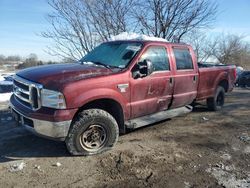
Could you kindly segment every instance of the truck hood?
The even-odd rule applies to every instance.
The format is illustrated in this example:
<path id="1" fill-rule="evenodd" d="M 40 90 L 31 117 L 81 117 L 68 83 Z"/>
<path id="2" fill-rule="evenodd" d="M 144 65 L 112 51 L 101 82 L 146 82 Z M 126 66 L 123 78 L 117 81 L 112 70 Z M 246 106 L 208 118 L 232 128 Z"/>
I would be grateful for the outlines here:
<path id="1" fill-rule="evenodd" d="M 101 66 L 72 63 L 68 63 L 66 64 L 60 64 L 46 65 L 35 67 L 28 68 L 20 71 L 16 74 L 19 76 L 28 80 L 44 85 L 46 88 L 51 89 L 58 89 L 68 83 L 88 78 L 91 78 L 99 76 L 108 75 L 112 73 L 112 71 L 106 68 Z"/>

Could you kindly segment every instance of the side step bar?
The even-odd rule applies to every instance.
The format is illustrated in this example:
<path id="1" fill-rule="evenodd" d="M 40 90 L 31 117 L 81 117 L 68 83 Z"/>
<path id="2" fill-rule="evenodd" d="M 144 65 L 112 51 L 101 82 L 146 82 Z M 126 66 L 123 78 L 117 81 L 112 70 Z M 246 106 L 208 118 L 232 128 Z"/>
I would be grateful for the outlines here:
<path id="1" fill-rule="evenodd" d="M 186 106 L 174 109 L 158 112 L 154 114 L 148 115 L 141 117 L 129 120 L 125 122 L 126 127 L 130 129 L 134 129 L 138 128 L 151 124 L 167 119 L 169 119 L 178 116 L 186 114 L 192 111 L 193 107 L 189 105 Z"/>

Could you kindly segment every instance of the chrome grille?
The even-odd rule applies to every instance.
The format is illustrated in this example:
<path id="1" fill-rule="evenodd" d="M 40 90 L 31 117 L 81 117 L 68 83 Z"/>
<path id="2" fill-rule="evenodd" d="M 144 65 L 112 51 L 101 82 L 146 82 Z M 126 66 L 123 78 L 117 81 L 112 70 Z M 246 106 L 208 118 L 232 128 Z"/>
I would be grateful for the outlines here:
<path id="1" fill-rule="evenodd" d="M 13 86 L 13 92 L 15 96 L 16 99 L 22 104 L 34 110 L 38 110 L 41 106 L 40 97 L 40 90 L 42 89 L 42 85 L 32 82 L 15 75 L 14 77 Z"/>

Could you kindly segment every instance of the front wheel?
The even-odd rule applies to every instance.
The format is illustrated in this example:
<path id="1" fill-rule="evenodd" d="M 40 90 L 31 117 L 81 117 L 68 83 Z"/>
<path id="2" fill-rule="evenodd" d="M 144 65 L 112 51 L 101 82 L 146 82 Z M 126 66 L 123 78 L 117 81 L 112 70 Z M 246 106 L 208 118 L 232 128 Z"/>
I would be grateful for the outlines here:
<path id="1" fill-rule="evenodd" d="M 209 110 L 214 111 L 220 110 L 224 104 L 225 96 L 225 91 L 223 87 L 219 86 L 218 86 L 216 90 L 215 96 L 207 99 L 207 105 Z"/>
<path id="2" fill-rule="evenodd" d="M 79 113 L 77 119 L 73 123 L 70 128 L 68 135 L 65 141 L 68 151 L 73 155 L 92 155 L 100 153 L 109 149 L 113 147 L 113 145 L 118 141 L 119 131 L 118 126 L 116 120 L 107 112 L 103 110 L 99 109 L 88 109 L 90 110 L 85 110 Z"/>

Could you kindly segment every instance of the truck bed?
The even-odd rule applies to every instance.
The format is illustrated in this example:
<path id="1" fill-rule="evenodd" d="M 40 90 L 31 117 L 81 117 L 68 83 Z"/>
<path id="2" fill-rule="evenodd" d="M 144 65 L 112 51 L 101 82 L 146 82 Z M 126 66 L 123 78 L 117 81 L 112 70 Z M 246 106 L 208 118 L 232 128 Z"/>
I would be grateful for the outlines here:
<path id="1" fill-rule="evenodd" d="M 199 68 L 204 68 L 217 67 L 224 67 L 229 65 L 222 64 L 218 64 L 204 63 L 197 63 Z"/>
<path id="2" fill-rule="evenodd" d="M 213 96 L 215 91 L 217 87 L 220 83 L 226 88 L 225 91 L 227 92 L 232 90 L 233 88 L 234 83 L 235 79 L 235 66 L 233 65 L 220 65 L 204 64 L 200 64 L 199 62 L 198 66 L 199 66 L 198 72 L 199 70 L 199 80 L 197 96 L 197 101 L 205 99 Z"/>

